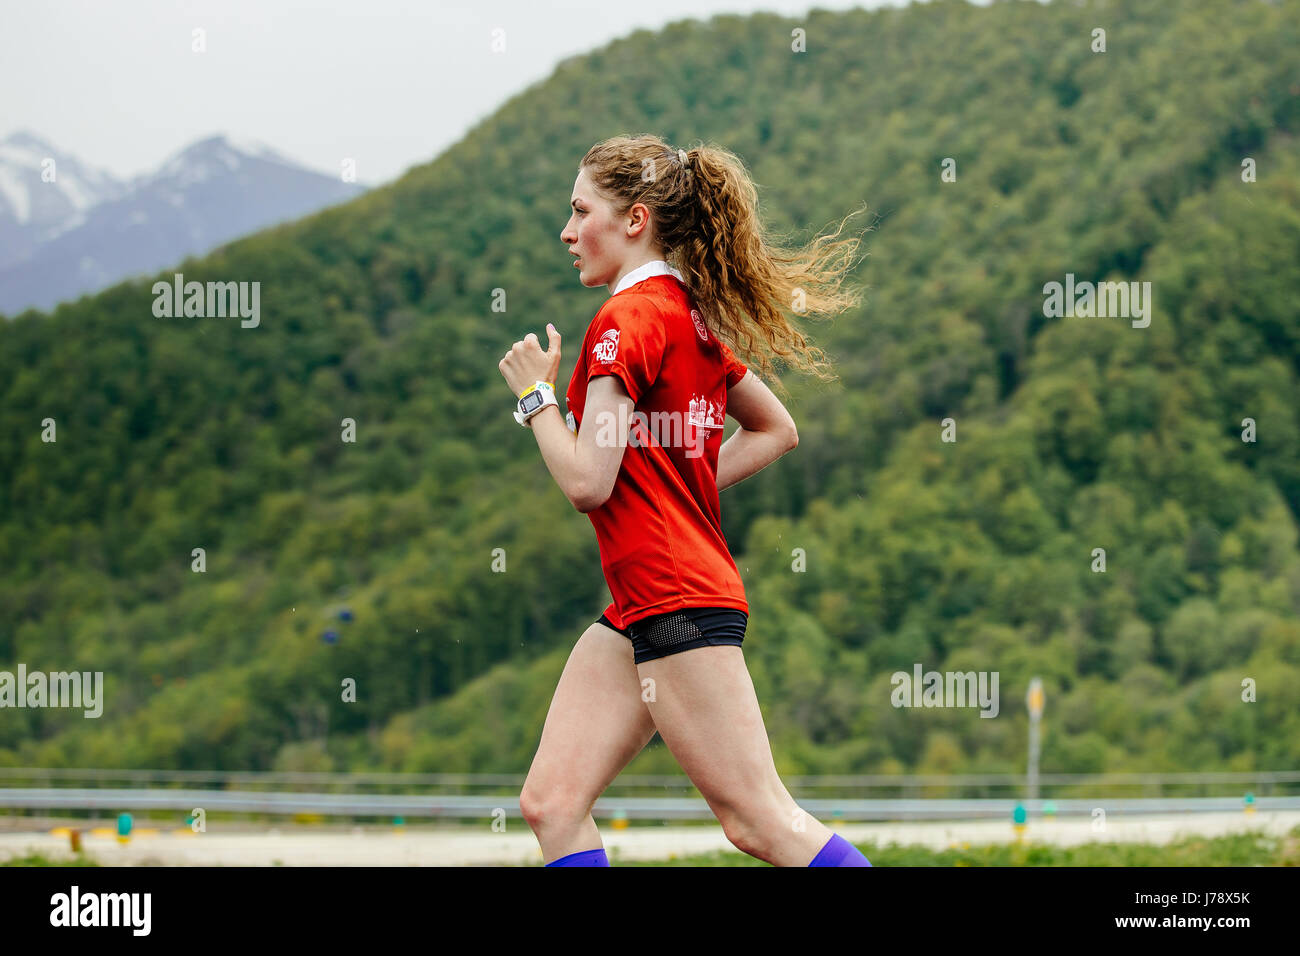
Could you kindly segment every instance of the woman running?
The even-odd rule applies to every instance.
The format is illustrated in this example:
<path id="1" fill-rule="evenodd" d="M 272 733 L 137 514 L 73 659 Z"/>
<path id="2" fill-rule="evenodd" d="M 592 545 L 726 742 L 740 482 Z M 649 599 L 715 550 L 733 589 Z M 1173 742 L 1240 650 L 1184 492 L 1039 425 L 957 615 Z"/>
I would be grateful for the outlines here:
<path id="1" fill-rule="evenodd" d="M 859 850 L 800 809 L 780 780 L 741 647 L 749 613 L 744 588 L 721 529 L 719 491 L 755 473 L 798 445 L 795 423 L 780 401 L 722 339 L 727 338 L 775 379 L 767 352 L 752 347 L 758 337 L 774 353 L 825 379 L 823 356 L 782 315 L 780 309 L 831 315 L 858 301 L 840 285 L 856 241 L 823 237 L 796 253 L 770 246 L 757 217 L 757 192 L 739 158 L 717 146 L 675 151 L 656 136 L 607 139 L 588 150 L 580 165 L 571 200 L 572 214 L 560 237 L 569 247 L 584 287 L 606 286 L 611 295 L 590 323 L 566 394 L 567 420 L 560 415 L 553 389 L 560 365 L 560 334 L 549 323 L 547 352 L 532 332 L 514 344 L 498 366 L 517 400 L 516 420 L 532 429 L 548 469 L 571 503 L 593 522 L 612 603 L 576 642 L 560 678 L 520 800 L 521 812 L 539 840 L 546 866 L 609 866 L 591 808 L 600 795 L 657 731 L 739 850 L 778 866 L 871 866 Z M 726 412 L 741 425 L 724 445 L 720 439 Z"/>

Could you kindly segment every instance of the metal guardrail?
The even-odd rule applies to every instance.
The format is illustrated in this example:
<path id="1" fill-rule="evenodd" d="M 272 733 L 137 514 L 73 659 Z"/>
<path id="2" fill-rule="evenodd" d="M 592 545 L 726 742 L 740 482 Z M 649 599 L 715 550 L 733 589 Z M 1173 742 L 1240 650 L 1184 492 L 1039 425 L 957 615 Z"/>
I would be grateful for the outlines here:
<path id="1" fill-rule="evenodd" d="M 208 784 L 228 789 L 231 785 L 355 787 L 376 786 L 459 787 L 522 787 L 525 774 L 417 773 L 373 772 L 354 773 L 199 771 L 0 767 L 0 782 L 18 780 L 113 782 L 142 785 L 187 783 L 200 785 Z M 1261 771 L 1253 772 L 1091 773 L 1045 773 L 1038 776 L 1039 787 L 1108 787 L 1232 786 L 1256 791 L 1300 783 L 1300 771 Z M 955 774 L 951 775 L 827 775 L 782 777 L 789 789 L 902 789 L 969 787 L 1023 789 L 1027 782 L 1023 774 Z M 623 775 L 615 779 L 609 788 L 694 788 L 685 775 Z"/>
<path id="2" fill-rule="evenodd" d="M 342 817 L 479 818 L 502 812 L 509 817 L 519 817 L 518 797 L 524 774 L 248 772 L 81 768 L 0 768 L 0 807 L 16 810 L 120 811 L 139 810 L 224 812 L 280 815 L 307 814 Z M 803 808 L 820 817 L 849 820 L 970 819 L 1009 816 L 1018 801 L 1037 817 L 1050 799 L 1058 816 L 1090 815 L 1097 806 L 1111 813 L 1186 813 L 1242 810 L 1244 793 L 1252 792 L 1257 810 L 1300 810 L 1300 771 L 1067 774 L 1040 774 L 1040 799 L 1022 800 L 1027 778 L 1017 774 L 791 776 L 784 780 Z M 620 775 L 592 809 L 597 817 L 625 816 L 630 819 L 707 820 L 714 816 L 685 775 Z M 666 797 L 644 793 L 676 790 L 683 795 Z M 937 789 L 943 796 L 923 797 Z"/>
<path id="3" fill-rule="evenodd" d="M 517 797 L 445 794 L 419 795 L 158 789 L 70 788 L 0 788 L 0 808 L 98 810 L 117 812 L 129 810 L 160 810 L 279 814 L 311 814 L 360 817 L 405 817 L 486 818 L 503 811 L 507 817 L 520 817 Z M 1016 799 L 885 799 L 815 798 L 799 800 L 801 807 L 819 818 L 846 820 L 884 820 L 1010 818 Z M 1099 806 L 1109 814 L 1152 814 L 1242 811 L 1240 797 L 1175 798 L 1054 799 L 1056 817 L 1090 816 Z M 705 800 L 686 798 L 601 797 L 591 812 L 598 817 L 625 816 L 630 819 L 714 819 Z M 1256 798 L 1253 806 L 1259 811 L 1300 811 L 1300 796 Z M 1022 801 L 1031 816 L 1041 816 L 1045 800 Z"/>

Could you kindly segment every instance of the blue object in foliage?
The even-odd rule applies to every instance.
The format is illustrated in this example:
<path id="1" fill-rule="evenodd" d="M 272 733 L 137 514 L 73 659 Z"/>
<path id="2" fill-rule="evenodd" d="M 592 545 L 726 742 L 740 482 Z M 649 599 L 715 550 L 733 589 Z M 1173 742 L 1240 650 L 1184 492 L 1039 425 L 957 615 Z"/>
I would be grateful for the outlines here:
<path id="1" fill-rule="evenodd" d="M 337 632 L 333 630 L 326 630 L 322 636 L 322 640 L 329 644 L 336 644 L 338 640 L 339 636 Z"/>
<path id="2" fill-rule="evenodd" d="M 353 617 L 351 610 L 348 608 L 343 608 L 339 610 L 338 615 L 339 619 L 343 621 L 351 621 Z"/>

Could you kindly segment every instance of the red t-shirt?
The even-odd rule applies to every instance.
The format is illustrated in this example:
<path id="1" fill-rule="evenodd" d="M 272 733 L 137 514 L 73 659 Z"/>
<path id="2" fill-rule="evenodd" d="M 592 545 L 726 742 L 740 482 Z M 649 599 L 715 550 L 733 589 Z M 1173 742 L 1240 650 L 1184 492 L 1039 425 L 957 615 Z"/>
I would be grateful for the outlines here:
<path id="1" fill-rule="evenodd" d="M 728 389 L 738 383 L 748 370 L 703 322 L 686 288 L 672 275 L 654 275 L 623 290 L 606 301 L 590 324 L 565 398 L 575 432 L 580 428 L 589 380 L 600 375 L 617 374 L 636 406 L 626 423 L 629 436 L 612 494 L 602 506 L 588 513 L 599 543 L 602 567 L 613 601 L 604 613 L 618 629 L 647 616 L 693 607 L 725 607 L 749 612 L 744 587 L 721 528 L 717 470 Z"/>

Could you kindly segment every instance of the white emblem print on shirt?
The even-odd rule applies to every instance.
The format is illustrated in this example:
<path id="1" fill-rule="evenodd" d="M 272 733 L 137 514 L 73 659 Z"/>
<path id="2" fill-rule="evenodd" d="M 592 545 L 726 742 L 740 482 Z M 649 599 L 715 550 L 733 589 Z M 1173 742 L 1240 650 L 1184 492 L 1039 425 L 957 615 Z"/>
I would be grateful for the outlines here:
<path id="1" fill-rule="evenodd" d="M 608 329 L 602 335 L 592 350 L 594 357 L 604 363 L 609 363 L 614 361 L 617 355 L 619 338 L 619 329 Z"/>
<path id="2" fill-rule="evenodd" d="M 701 339 L 707 343 L 708 339 L 708 333 L 707 328 L 700 313 L 696 309 L 691 309 L 690 314 L 696 330 Z"/>
<path id="3" fill-rule="evenodd" d="M 689 405 L 688 421 L 692 425 L 706 429 L 723 428 L 723 409 L 712 402 L 705 399 L 702 395 L 698 396 L 693 395 Z"/>

